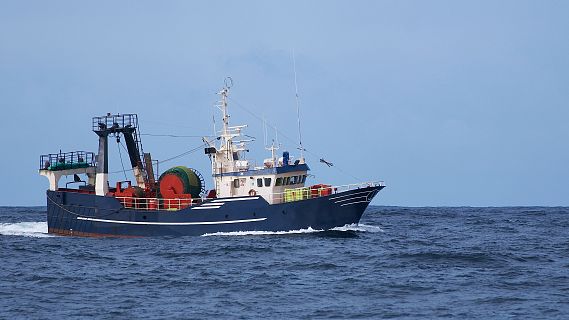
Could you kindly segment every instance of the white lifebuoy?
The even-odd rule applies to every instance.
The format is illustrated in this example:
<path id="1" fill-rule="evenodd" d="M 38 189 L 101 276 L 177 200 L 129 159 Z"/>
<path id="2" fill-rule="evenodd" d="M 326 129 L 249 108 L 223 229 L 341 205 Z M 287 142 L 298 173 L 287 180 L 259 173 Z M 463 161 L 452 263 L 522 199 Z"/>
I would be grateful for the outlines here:
<path id="1" fill-rule="evenodd" d="M 249 196 L 255 196 L 257 194 L 256 190 L 252 189 L 249 191 Z"/>

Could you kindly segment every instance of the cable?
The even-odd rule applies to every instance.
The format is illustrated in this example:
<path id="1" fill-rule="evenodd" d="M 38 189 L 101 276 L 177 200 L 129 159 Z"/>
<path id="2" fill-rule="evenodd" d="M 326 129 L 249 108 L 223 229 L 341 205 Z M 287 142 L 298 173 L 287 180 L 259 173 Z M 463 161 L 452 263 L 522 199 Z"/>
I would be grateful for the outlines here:
<path id="1" fill-rule="evenodd" d="M 299 148 L 301 156 L 302 158 L 304 149 L 302 143 L 301 125 L 300 114 L 300 104 L 298 90 L 297 76 L 296 67 L 296 63 L 294 50 L 293 48 L 292 55 L 293 62 L 294 78 L 295 92 L 295 96 L 297 111 L 298 132 L 299 138 Z"/>
<path id="2" fill-rule="evenodd" d="M 142 133 L 139 135 L 143 136 L 162 137 L 182 138 L 203 138 L 203 136 L 191 135 L 181 135 L 163 134 L 142 134 Z"/>
<path id="3" fill-rule="evenodd" d="M 121 164 L 122 168 L 125 178 L 125 180 L 129 180 L 128 179 L 125 168 L 124 167 L 122 156 L 121 150 L 120 149 L 120 145 L 122 145 L 123 144 L 119 142 L 121 141 L 117 139 L 117 146 L 119 154 Z"/>
<path id="4" fill-rule="evenodd" d="M 193 149 L 187 151 L 183 153 L 172 157 L 164 160 L 159 161 L 159 163 L 163 163 L 188 155 L 196 151 L 201 149 L 207 145 L 205 143 Z"/>
<path id="5" fill-rule="evenodd" d="M 219 140 L 219 137 L 215 137 L 215 138 L 205 142 L 197 147 L 180 154 L 164 160 L 160 160 L 159 163 L 163 163 L 188 155 L 209 145 L 209 144 L 215 140 Z"/>
<path id="6" fill-rule="evenodd" d="M 69 205 L 69 204 L 66 206 L 71 207 L 79 207 L 83 209 L 86 208 L 95 210 L 95 212 L 100 211 L 109 211 L 110 213 L 102 215 L 96 215 L 92 217 L 99 218 L 109 216 L 116 213 L 116 209 L 112 208 L 108 208 L 94 207 L 87 206 Z M 76 216 L 82 217 L 86 216 L 83 214 L 79 214 L 75 212 L 73 212 L 65 208 L 64 205 L 61 205 L 54 201 L 48 194 L 47 199 L 50 201 L 58 207 L 63 210 L 67 212 Z M 92 216 L 88 216 L 86 217 L 91 217 Z"/>
<path id="7" fill-rule="evenodd" d="M 134 172 L 134 169 L 128 169 L 130 170 L 123 169 L 125 170 L 120 170 L 109 172 L 109 174 L 116 174 L 128 171 L 130 172 Z"/>
<path id="8" fill-rule="evenodd" d="M 270 127 L 276 131 L 282 136 L 294 144 L 296 144 L 296 141 L 286 135 L 281 131 L 274 125 L 262 118 L 258 116 L 253 112 L 248 109 L 243 105 L 236 100 L 230 97 L 227 98 L 230 100 L 242 109 L 257 119 L 261 121 L 263 121 Z"/>
<path id="9" fill-rule="evenodd" d="M 177 155 L 164 160 L 156 160 L 160 163 L 168 162 L 169 161 L 188 155 L 192 153 L 201 149 L 206 146 L 206 143 L 204 143 L 197 147 L 180 154 Z M 124 171 L 127 172 L 125 171 L 123 166 L 123 171 L 118 170 L 119 171 L 115 171 L 109 173 L 111 174 L 114 174 L 123 172 Z M 133 169 L 128 170 L 131 171 L 133 171 Z"/>
<path id="10" fill-rule="evenodd" d="M 258 116 L 236 100 L 230 97 L 227 98 L 230 100 L 239 107 L 251 115 L 255 118 L 262 121 L 266 121 L 266 120 Z M 279 133 L 279 135 L 283 137 L 295 145 L 296 145 L 296 141 L 286 135 L 281 131 L 276 128 L 277 127 L 268 122 L 265 123 Z M 361 182 L 363 180 L 356 177 L 355 176 L 344 171 L 335 165 L 330 167 L 333 168 L 337 170 L 341 173 L 354 179 Z M 318 159 L 322 158 L 324 157 L 319 156 L 312 152 L 304 148 L 304 151 Z"/>

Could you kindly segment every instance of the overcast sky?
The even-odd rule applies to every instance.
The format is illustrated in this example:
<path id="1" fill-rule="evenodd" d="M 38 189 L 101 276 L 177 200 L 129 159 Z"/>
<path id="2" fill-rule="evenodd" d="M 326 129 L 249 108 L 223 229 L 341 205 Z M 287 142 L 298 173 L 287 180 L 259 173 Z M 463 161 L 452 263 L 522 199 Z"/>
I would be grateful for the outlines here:
<path id="1" fill-rule="evenodd" d="M 373 203 L 377 205 L 431 206 L 569 205 L 569 2 L 565 1 L 92 1 L 0 1 L 0 107 L 3 115 L 0 127 L 0 205 L 44 205 L 48 180 L 38 175 L 40 153 L 97 149 L 97 137 L 91 130 L 91 117 L 109 112 L 139 113 L 142 134 L 212 135 L 213 104 L 226 76 L 233 77 L 230 110 L 232 124 L 249 124 L 248 134 L 258 139 L 251 146 L 250 157 L 259 162 L 269 154 L 263 147 L 262 116 L 279 128 L 282 146 L 296 156 L 297 124 L 291 51 L 295 49 L 302 120 L 303 138 L 315 183 L 344 184 L 359 181 L 384 180 L 388 186 Z M 144 150 L 157 159 L 165 159 L 200 145 L 200 139 L 143 136 Z M 211 187 L 209 161 L 201 151 L 161 166 L 187 165 L 202 171 Z M 111 171 L 121 170 L 116 144 L 111 140 Z M 335 164 L 332 169 L 318 162 L 320 156 Z M 111 179 L 124 179 L 124 175 L 112 174 Z"/>

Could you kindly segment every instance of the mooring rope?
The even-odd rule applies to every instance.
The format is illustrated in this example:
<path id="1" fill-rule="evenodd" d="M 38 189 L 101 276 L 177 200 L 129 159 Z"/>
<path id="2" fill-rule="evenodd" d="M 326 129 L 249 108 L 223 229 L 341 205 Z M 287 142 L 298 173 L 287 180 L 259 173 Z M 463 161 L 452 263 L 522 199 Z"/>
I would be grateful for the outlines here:
<path id="1" fill-rule="evenodd" d="M 56 202 L 48 196 L 47 195 L 47 199 L 61 209 L 73 215 L 80 217 L 85 217 L 85 216 L 69 210 L 64 207 L 58 203 Z M 118 209 L 109 209 L 93 207 L 85 206 L 80 206 L 83 208 L 92 209 L 96 209 L 104 211 L 115 211 Z M 99 218 L 108 216 L 114 213 L 115 212 L 111 212 L 111 213 L 103 215 L 97 216 L 93 216 Z"/>

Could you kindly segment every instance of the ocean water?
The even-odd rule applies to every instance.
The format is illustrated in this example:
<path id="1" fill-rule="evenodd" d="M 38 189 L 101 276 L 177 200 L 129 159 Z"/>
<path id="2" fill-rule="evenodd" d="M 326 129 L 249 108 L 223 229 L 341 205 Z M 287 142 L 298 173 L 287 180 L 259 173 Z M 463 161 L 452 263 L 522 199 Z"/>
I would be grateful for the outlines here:
<path id="1" fill-rule="evenodd" d="M 328 231 L 304 230 L 276 233 L 237 233 L 190 237 L 133 239 L 100 239 L 59 237 L 46 234 L 45 208 L 16 208 L 0 207 L 0 319 L 131 319 L 187 319 L 191 318 L 244 319 L 257 318 L 294 319 L 422 319 L 445 318 L 488 319 L 569 319 L 569 208 L 516 207 L 512 208 L 429 208 L 369 207 L 359 225 L 347 226 Z"/>

